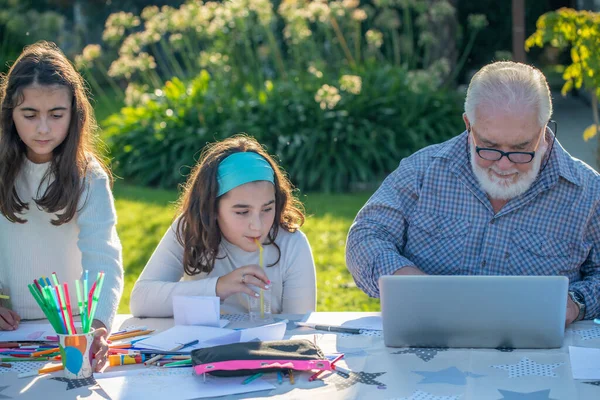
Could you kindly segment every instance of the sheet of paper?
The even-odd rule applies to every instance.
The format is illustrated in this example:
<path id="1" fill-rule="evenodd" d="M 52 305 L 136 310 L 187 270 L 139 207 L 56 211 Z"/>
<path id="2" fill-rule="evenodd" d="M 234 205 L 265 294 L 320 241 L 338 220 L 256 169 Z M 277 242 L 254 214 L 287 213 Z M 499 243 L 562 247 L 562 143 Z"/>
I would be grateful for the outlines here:
<path id="1" fill-rule="evenodd" d="M 304 322 L 317 325 L 334 326 L 361 329 L 383 331 L 381 313 L 379 312 L 366 313 L 346 312 L 311 312 L 306 314 L 302 320 Z"/>
<path id="2" fill-rule="evenodd" d="M 198 348 L 207 347 L 203 343 L 208 340 L 216 338 L 230 334 L 235 331 L 230 329 L 222 328 L 199 326 L 191 326 L 177 325 L 165 331 L 156 334 L 135 344 L 136 347 L 163 350 L 168 351 L 178 346 L 195 340 L 200 340 L 197 345 L 187 347 L 181 351 L 191 351 Z"/>
<path id="3" fill-rule="evenodd" d="M 56 340 L 56 334 L 51 324 L 27 323 L 23 323 L 14 331 L 0 331 L 0 341 L 6 342 L 15 341 L 43 341 Z M 46 336 L 54 336 L 54 338 L 47 339 Z"/>
<path id="4" fill-rule="evenodd" d="M 173 296 L 173 308 L 175 325 L 194 325 L 218 327 L 223 327 L 222 322 L 228 320 L 220 320 L 220 301 L 218 297 L 214 296 Z"/>
<path id="5" fill-rule="evenodd" d="M 241 331 L 234 331 L 229 334 L 211 339 L 204 342 L 203 343 L 205 347 L 210 347 L 235 343 L 239 343 L 241 336 Z"/>
<path id="6" fill-rule="evenodd" d="M 162 368 L 143 368 L 137 369 L 99 374 L 93 374 L 96 381 L 112 400 L 131 399 L 139 399 L 150 400 L 159 399 L 182 400 L 230 395 L 275 389 L 273 385 L 261 379 L 256 380 L 246 385 L 241 385 L 245 377 L 227 378 L 220 378 L 206 375 L 206 381 L 200 376 L 195 375 L 191 368 L 176 368 L 172 369 Z"/>
<path id="7" fill-rule="evenodd" d="M 265 341 L 270 340 L 282 340 L 285 334 L 287 325 L 287 320 L 259 327 L 237 330 L 229 334 L 204 341 L 204 347 L 208 347 L 257 340 Z"/>
<path id="8" fill-rule="evenodd" d="M 258 340 L 263 341 L 282 340 L 286 332 L 287 320 L 286 320 L 272 324 L 253 328 L 241 330 L 240 342 L 246 342 L 258 339 Z"/>
<path id="9" fill-rule="evenodd" d="M 571 367 L 573 379 L 596 380 L 600 380 L 600 349 L 594 348 L 588 348 L 569 346 L 569 351 Z"/>

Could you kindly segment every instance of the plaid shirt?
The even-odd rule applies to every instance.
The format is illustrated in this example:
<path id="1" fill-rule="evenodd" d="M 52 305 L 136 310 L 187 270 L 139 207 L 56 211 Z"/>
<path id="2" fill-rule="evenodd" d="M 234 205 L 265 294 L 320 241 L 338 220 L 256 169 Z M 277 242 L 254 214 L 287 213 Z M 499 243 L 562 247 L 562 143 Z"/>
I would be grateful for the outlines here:
<path id="1" fill-rule="evenodd" d="M 379 297 L 378 278 L 383 275 L 390 275 L 403 266 L 414 265 L 427 274 L 446 275 L 563 275 L 569 278 L 571 290 L 578 290 L 585 298 L 587 319 L 597 318 L 600 313 L 600 175 L 582 162 L 571 157 L 556 140 L 545 168 L 527 192 L 511 200 L 496 214 L 471 169 L 466 132 L 446 142 L 427 147 L 402 160 L 398 168 L 390 174 L 358 214 L 348 234 L 346 253 L 347 266 L 359 287 L 372 297 Z"/>

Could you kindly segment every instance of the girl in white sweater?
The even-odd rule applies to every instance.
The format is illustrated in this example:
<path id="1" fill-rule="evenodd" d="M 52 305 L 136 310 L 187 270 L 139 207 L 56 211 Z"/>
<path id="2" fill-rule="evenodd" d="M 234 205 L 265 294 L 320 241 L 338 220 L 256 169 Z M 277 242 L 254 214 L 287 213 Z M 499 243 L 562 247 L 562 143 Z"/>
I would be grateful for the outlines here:
<path id="1" fill-rule="evenodd" d="M 223 312 L 246 313 L 248 309 L 247 297 L 256 295 L 252 287 L 271 290 L 272 313 L 303 313 L 316 310 L 316 287 L 315 268 L 310 247 L 305 235 L 298 228 L 305 222 L 301 205 L 293 195 L 291 184 L 273 160 L 254 138 L 239 135 L 211 145 L 204 151 L 200 161 L 191 173 L 180 200 L 180 215 L 168 229 L 135 285 L 131 295 L 130 309 L 133 315 L 139 317 L 168 317 L 173 315 L 172 297 L 178 295 L 219 296 Z M 258 266 L 258 247 L 256 239 L 264 245 L 264 270 Z"/>
<path id="2" fill-rule="evenodd" d="M 112 177 L 95 155 L 91 142 L 95 125 L 92 108 L 86 95 L 83 80 L 60 50 L 54 44 L 40 42 L 25 49 L 2 82 L 0 89 L 0 290 L 11 298 L 0 303 L 0 330 L 12 330 L 18 327 L 20 319 L 37 319 L 45 317 L 26 286 L 35 279 L 56 273 L 59 278 L 70 285 L 70 299 L 76 298 L 74 281 L 81 278 L 83 269 L 89 270 L 91 276 L 96 276 L 98 271 L 104 271 L 105 279 L 93 326 L 97 335 L 92 348 L 96 355 L 96 369 L 102 368 L 108 347 L 105 339 L 110 328 L 122 293 L 123 277 L 120 243 L 115 229 L 116 217 L 110 186 Z"/>

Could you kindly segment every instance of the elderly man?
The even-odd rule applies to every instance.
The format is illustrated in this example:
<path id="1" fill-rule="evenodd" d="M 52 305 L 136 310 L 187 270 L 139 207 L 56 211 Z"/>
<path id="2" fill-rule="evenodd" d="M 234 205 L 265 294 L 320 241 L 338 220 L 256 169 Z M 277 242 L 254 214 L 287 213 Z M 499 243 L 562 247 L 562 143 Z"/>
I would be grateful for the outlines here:
<path id="1" fill-rule="evenodd" d="M 379 297 L 378 278 L 383 275 L 443 274 L 448 275 L 564 275 L 570 280 L 566 325 L 578 320 L 597 318 L 600 312 L 600 180 L 597 173 L 586 164 L 572 157 L 561 147 L 548 125 L 552 112 L 550 92 L 544 75 L 534 67 L 512 62 L 496 62 L 481 69 L 472 79 L 466 97 L 464 119 L 466 131 L 449 141 L 428 147 L 402 160 L 399 166 L 383 183 L 358 214 L 349 232 L 346 251 L 347 266 L 359 287 L 372 297 Z"/>

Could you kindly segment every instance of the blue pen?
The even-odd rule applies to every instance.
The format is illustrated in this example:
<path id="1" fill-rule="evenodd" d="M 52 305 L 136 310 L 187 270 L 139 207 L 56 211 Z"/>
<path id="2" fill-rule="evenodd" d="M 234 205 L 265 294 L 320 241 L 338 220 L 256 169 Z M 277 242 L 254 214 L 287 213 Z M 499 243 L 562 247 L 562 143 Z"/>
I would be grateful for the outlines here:
<path id="1" fill-rule="evenodd" d="M 282 371 L 277 371 L 277 379 L 279 384 L 281 385 L 283 382 L 283 376 L 281 372 Z"/>
<path id="2" fill-rule="evenodd" d="M 244 385 L 249 383 L 259 378 L 264 374 L 262 373 L 258 373 L 256 374 L 251 376 L 245 379 L 242 383 Z"/>
<path id="3" fill-rule="evenodd" d="M 178 350 L 181 350 L 187 347 L 192 346 L 199 343 L 199 340 L 196 340 L 192 341 L 188 343 L 184 344 L 180 347 L 179 348 Z"/>

